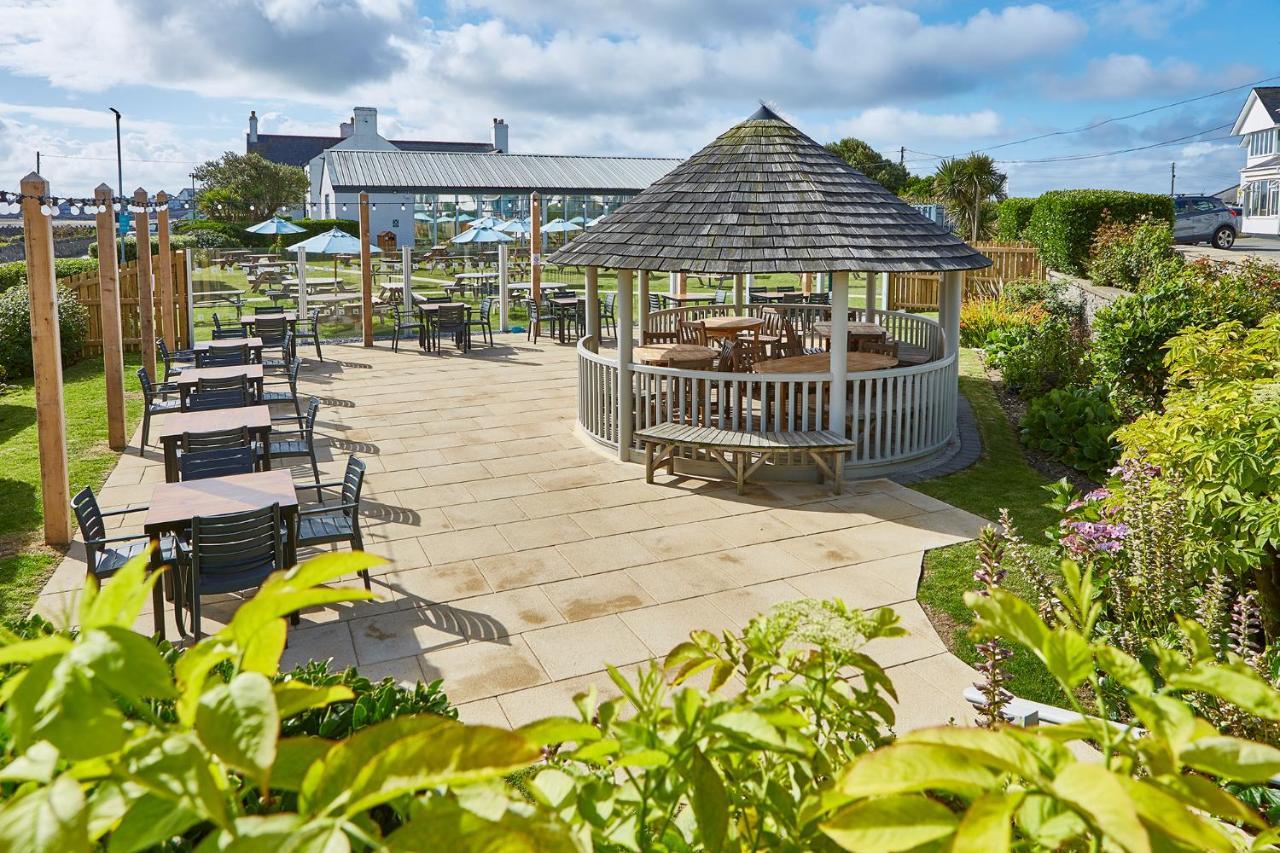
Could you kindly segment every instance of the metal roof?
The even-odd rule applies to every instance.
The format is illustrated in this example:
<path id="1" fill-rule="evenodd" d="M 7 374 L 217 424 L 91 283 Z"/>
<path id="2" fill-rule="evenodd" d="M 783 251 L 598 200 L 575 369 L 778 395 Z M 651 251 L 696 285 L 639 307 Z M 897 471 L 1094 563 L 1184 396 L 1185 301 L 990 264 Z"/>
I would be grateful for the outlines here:
<path id="1" fill-rule="evenodd" d="M 275 134 L 259 134 L 256 142 L 249 141 L 246 133 L 246 153 L 257 153 L 270 161 L 287 165 L 305 166 L 315 157 L 344 140 L 339 136 L 310 136 Z M 388 140 L 400 150 L 420 151 L 483 153 L 494 151 L 494 146 L 489 142 L 471 142 L 416 140 Z"/>
<path id="2" fill-rule="evenodd" d="M 600 194 L 637 192 L 647 187 L 680 163 L 679 159 L 515 154 L 442 153 L 438 152 L 334 150 L 326 154 L 326 164 L 335 192 L 363 191 L 430 193 L 464 193 L 539 192 L 562 193 L 588 192 Z"/>
<path id="3" fill-rule="evenodd" d="M 613 212 L 605 220 L 549 256 L 552 263 L 625 269 L 727 273 L 855 271 L 940 271 L 974 269 L 992 265 L 989 259 L 815 142 L 764 106 L 756 114 L 728 131 Z"/>

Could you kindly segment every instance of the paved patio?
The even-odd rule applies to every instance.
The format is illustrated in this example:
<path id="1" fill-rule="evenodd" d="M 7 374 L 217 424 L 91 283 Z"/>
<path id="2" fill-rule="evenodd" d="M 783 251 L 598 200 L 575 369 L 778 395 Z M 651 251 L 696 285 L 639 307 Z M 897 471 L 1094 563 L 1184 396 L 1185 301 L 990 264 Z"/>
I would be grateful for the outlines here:
<path id="1" fill-rule="evenodd" d="M 388 347 L 326 346 L 324 364 L 306 363 L 301 389 L 323 401 L 318 429 L 323 478 L 339 478 L 349 452 L 368 462 L 364 509 L 366 547 L 392 561 L 374 572 L 378 602 L 317 609 L 291 630 L 285 664 L 325 657 L 375 678 L 444 680 L 444 688 L 466 721 L 515 726 L 548 714 L 570 712 L 572 695 L 593 683 L 610 695 L 605 663 L 623 667 L 660 657 L 694 629 L 733 629 L 776 602 L 803 597 L 838 597 L 861 608 L 890 606 L 900 613 L 911 636 L 878 643 L 869 651 L 891 670 L 900 695 L 899 729 L 966 719 L 973 713 L 960 694 L 976 674 L 947 652 L 914 599 L 924 551 L 971 538 L 983 520 L 884 479 L 857 484 L 837 498 L 815 483 L 756 485 L 740 498 L 728 484 L 676 478 L 645 485 L 642 466 L 620 463 L 575 434 L 577 371 L 574 347 L 498 335 L 498 348 L 476 348 L 469 356 L 420 354 L 411 343 L 394 355 Z M 123 456 L 99 497 L 106 508 L 147 502 L 164 473 L 157 448 L 140 458 L 134 450 Z M 83 547 L 77 544 L 47 585 L 37 609 L 56 620 L 67 621 L 83 579 Z M 228 597 L 205 606 L 206 631 L 216 630 L 237 604 Z"/>

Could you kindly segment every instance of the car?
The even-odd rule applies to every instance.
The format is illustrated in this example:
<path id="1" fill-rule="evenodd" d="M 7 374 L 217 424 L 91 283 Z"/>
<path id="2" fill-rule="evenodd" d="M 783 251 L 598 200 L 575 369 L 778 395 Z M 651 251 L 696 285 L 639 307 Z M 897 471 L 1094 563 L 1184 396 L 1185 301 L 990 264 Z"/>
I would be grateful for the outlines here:
<path id="1" fill-rule="evenodd" d="M 1173 234 L 1175 242 L 1188 244 L 1207 242 L 1219 249 L 1229 249 L 1233 246 L 1239 230 L 1239 220 L 1223 201 L 1213 196 L 1178 195 L 1174 198 L 1175 218 Z"/>

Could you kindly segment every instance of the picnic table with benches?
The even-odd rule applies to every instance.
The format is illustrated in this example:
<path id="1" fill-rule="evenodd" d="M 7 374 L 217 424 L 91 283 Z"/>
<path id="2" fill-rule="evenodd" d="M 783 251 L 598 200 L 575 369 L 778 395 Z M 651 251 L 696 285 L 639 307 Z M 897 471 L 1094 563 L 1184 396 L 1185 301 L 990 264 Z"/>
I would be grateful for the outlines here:
<path id="1" fill-rule="evenodd" d="M 663 423 L 634 433 L 634 437 L 645 445 L 646 457 L 646 483 L 653 483 L 655 469 L 665 463 L 669 474 L 674 474 L 676 451 L 683 447 L 704 450 L 722 466 L 736 482 L 737 494 L 743 494 L 748 479 L 777 453 L 803 452 L 808 454 L 824 477 L 831 481 L 834 494 L 841 494 L 844 454 L 855 449 L 856 444 L 842 434 L 831 431 L 783 431 L 753 433 L 674 423 Z M 726 454 L 731 454 L 732 460 L 726 459 Z"/>

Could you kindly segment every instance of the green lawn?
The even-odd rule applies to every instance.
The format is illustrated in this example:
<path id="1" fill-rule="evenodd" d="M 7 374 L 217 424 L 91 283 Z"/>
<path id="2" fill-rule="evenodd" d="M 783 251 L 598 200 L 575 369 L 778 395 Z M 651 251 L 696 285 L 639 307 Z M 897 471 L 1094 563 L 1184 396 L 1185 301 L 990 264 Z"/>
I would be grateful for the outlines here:
<path id="1" fill-rule="evenodd" d="M 1042 488 L 1051 481 L 1028 465 L 1017 437 L 1001 407 L 974 351 L 962 351 L 960 387 L 972 406 L 984 442 L 980 462 L 953 475 L 913 485 L 915 489 L 994 521 L 1002 507 L 1009 510 L 1011 518 L 1040 561 L 1050 561 L 1050 548 L 1044 544 L 1044 531 L 1057 523 L 1057 515 L 1044 505 L 1049 496 Z M 962 595 L 975 587 L 972 576 L 976 563 L 976 544 L 968 543 L 928 552 L 917 598 L 933 620 L 945 644 L 963 660 L 971 664 L 977 659 L 966 631 L 973 620 Z M 1026 652 L 1018 648 L 1010 662 L 1010 690 L 1021 698 L 1061 705 L 1062 695 L 1041 664 Z M 1031 591 L 1020 578 L 1011 574 L 1005 586 L 1030 599 Z"/>
<path id="2" fill-rule="evenodd" d="M 24 616 L 61 554 L 42 545 L 42 513 L 34 392 L 30 379 L 13 385 L 0 396 L 0 621 Z M 73 493 L 84 485 L 100 488 L 118 457 L 106 444 L 105 386 L 102 359 L 92 357 L 64 371 L 64 387 L 70 487 Z M 141 413 L 141 396 L 131 375 L 140 362 L 135 355 L 126 364 L 127 407 L 129 430 L 136 426 Z"/>

